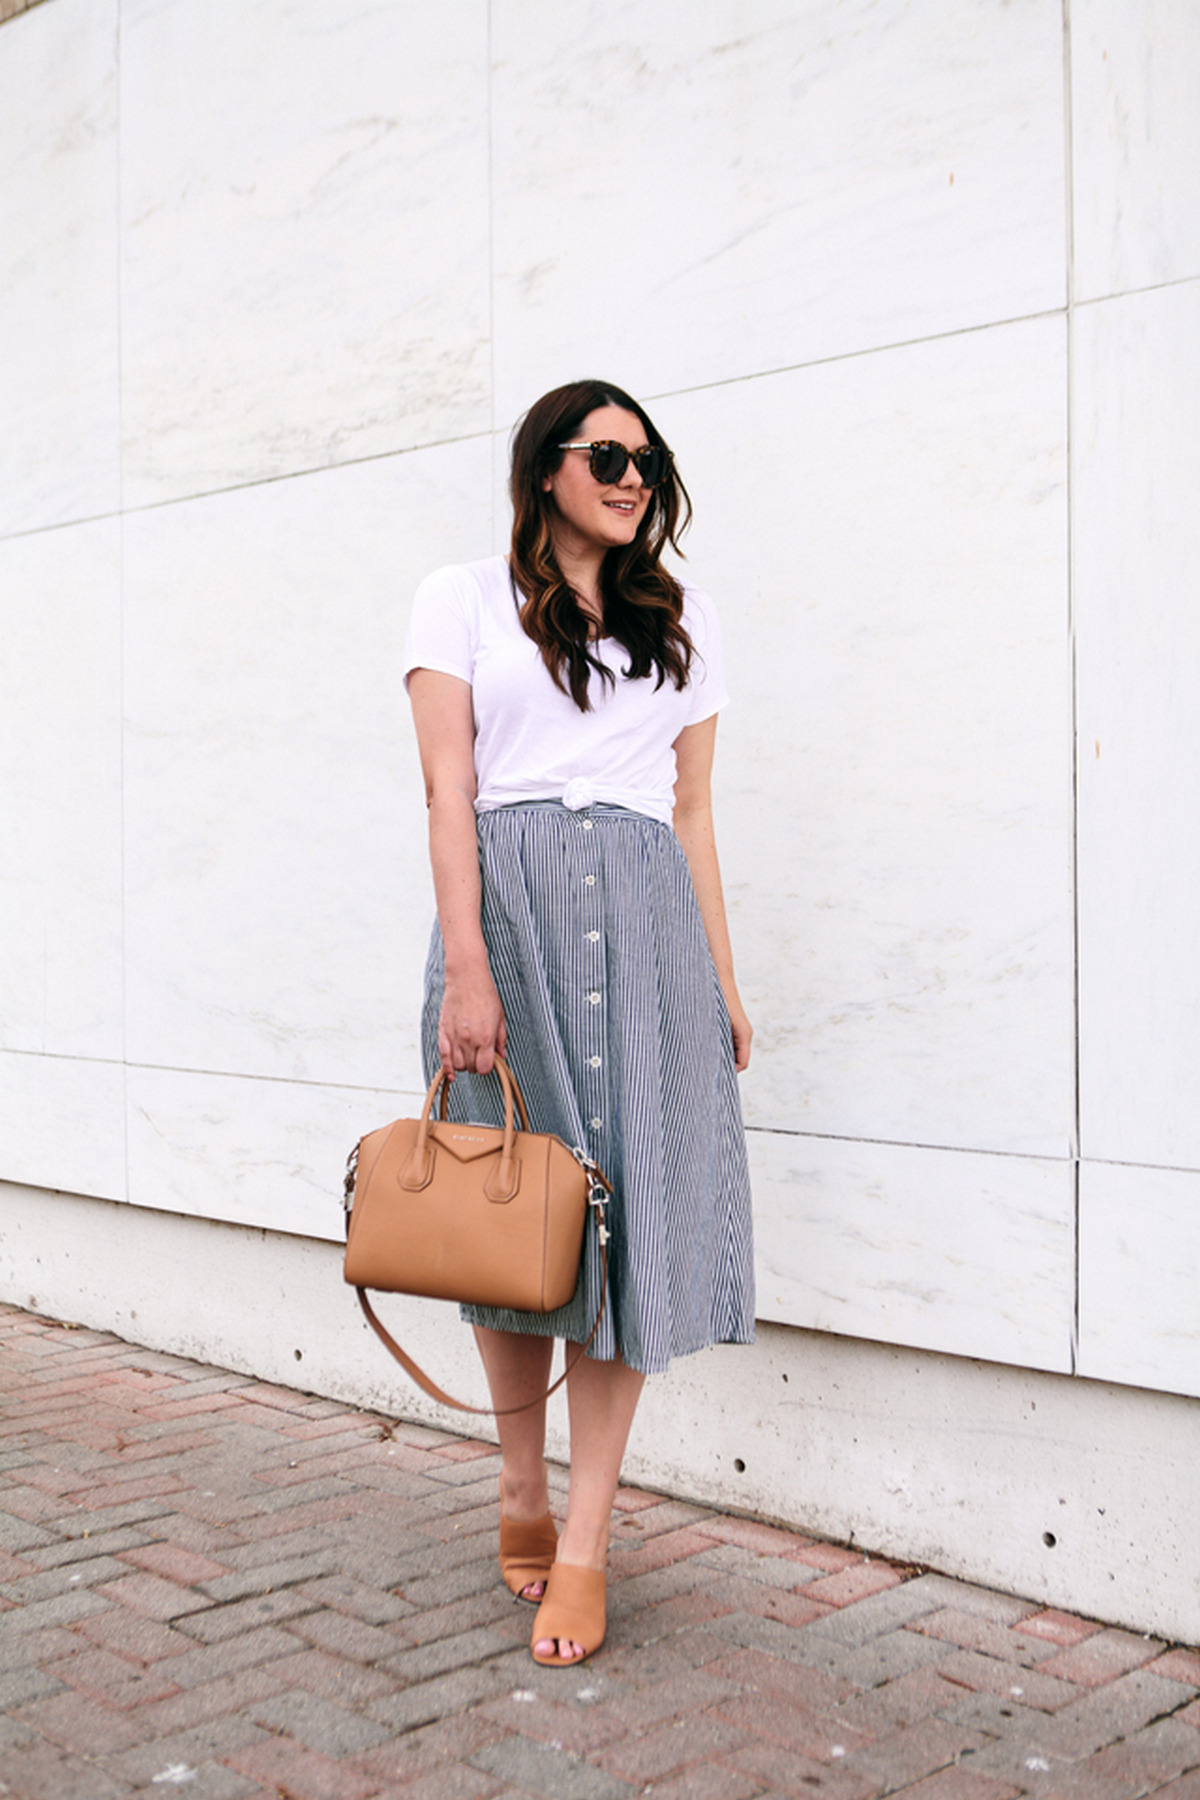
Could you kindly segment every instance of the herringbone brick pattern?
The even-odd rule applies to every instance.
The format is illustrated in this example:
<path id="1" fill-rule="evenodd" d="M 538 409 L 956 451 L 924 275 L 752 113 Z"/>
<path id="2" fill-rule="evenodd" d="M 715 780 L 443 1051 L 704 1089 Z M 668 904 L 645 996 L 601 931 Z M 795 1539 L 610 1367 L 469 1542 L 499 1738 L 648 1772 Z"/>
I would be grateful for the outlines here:
<path id="1" fill-rule="evenodd" d="M 0 1307 L 0 1794 L 27 1800 L 107 1800 L 175 1792 L 200 1800 L 612 1800 L 643 1793 L 665 1800 L 867 1800 L 898 1793 L 910 1800 L 1135 1800 L 1200 1800 L 1200 1654 L 780 1530 L 628 1489 L 618 1495 L 607 1646 L 578 1670 L 542 1671 L 526 1655 L 532 1612 L 510 1601 L 494 1565 L 497 1461 L 491 1446 L 384 1421 L 340 1405 Z"/>

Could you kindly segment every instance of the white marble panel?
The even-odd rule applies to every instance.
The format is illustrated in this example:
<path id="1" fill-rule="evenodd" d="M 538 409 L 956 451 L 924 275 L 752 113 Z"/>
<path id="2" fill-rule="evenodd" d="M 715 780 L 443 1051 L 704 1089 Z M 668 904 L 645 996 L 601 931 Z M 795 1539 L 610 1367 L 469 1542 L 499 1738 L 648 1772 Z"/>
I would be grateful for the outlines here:
<path id="1" fill-rule="evenodd" d="M 409 600 L 419 578 L 441 563 L 488 553 L 491 527 L 491 445 L 486 437 L 142 512 L 126 519 L 126 844 L 128 1045 L 131 1062 L 362 1086 L 419 1085 L 416 1042 L 421 977 L 434 905 L 427 864 L 424 796 L 400 671 Z"/>
<path id="2" fill-rule="evenodd" d="M 0 535 L 110 511 L 119 504 L 117 212 L 117 0 L 57 0 L 7 24 L 0 61 L 0 396 Z"/>
<path id="3" fill-rule="evenodd" d="M 1071 1152 L 1074 1116 L 1071 687 L 1066 568 L 1064 324 L 1050 317 L 674 398 L 654 407 L 697 505 L 687 567 L 722 609 L 733 702 L 719 728 L 716 780 L 718 828 L 742 989 L 759 1034 L 742 1095 L 752 1124 L 840 1136 L 1054 1156 Z"/>
<path id="4" fill-rule="evenodd" d="M 1197 1270 L 1200 1266 L 1200 1173 L 1084 1161 L 1080 1174 L 1079 1251 L 1079 1371 L 1083 1376 L 1200 1397 L 1200 1314 L 1197 1307 Z"/>
<path id="5" fill-rule="evenodd" d="M 1086 299 L 1200 275 L 1200 10 L 1189 0 L 1071 0 L 1070 17 L 1073 161 L 1073 231 L 1077 298 Z"/>
<path id="6" fill-rule="evenodd" d="M 122 369 L 126 499 L 137 504 L 355 459 L 486 428 L 490 425 L 486 7 L 482 0 L 461 0 L 451 28 L 440 10 L 414 5 L 329 6 L 324 0 L 214 0 L 199 9 L 188 0 L 125 0 L 122 13 Z"/>
<path id="7" fill-rule="evenodd" d="M 71 1057 L 0 1050 L 0 1179 L 40 1188 L 104 1199 L 126 1199 L 124 1070 L 119 1063 Z"/>
<path id="8" fill-rule="evenodd" d="M 0 541 L 0 1047 L 71 1056 L 122 1056 L 120 522 L 105 519 Z"/>
<path id="9" fill-rule="evenodd" d="M 1200 728 L 1196 700 L 1200 631 L 1196 573 L 1200 560 L 1200 281 L 1081 307 L 1076 315 L 1074 452 L 1075 602 L 1078 631 L 1080 769 L 1079 829 L 1082 1141 L 1085 1155 L 1103 1160 L 1200 1168 L 1200 834 L 1196 826 L 1200 775 Z"/>
<path id="10" fill-rule="evenodd" d="M 344 1240 L 343 1183 L 347 1156 L 363 1134 L 400 1116 L 416 1116 L 422 1096 L 393 1090 L 371 1090 L 131 1067 L 128 1074 L 129 1199 L 133 1204 L 329 1240 Z"/>
<path id="11" fill-rule="evenodd" d="M 755 1198 L 759 1317 L 810 1329 L 1053 1371 L 1070 1372 L 1074 1301 L 1074 1177 L 1071 1162 L 843 1141 L 752 1131 L 750 1141 Z"/>
<path id="12" fill-rule="evenodd" d="M 496 0 L 493 6 L 496 418 L 508 422 L 545 388 L 588 374 L 615 380 L 637 394 L 656 394 L 1062 306 L 1065 277 L 1062 20 L 1058 0 L 958 0 L 817 0 L 800 8 L 780 0 L 698 7 L 691 0 L 625 1 L 586 9 L 540 0 Z"/>

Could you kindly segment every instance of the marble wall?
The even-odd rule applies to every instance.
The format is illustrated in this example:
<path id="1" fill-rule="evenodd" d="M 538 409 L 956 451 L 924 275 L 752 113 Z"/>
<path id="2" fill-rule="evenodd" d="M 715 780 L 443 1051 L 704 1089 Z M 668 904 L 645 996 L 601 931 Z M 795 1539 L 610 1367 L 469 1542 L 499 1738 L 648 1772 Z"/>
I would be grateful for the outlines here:
<path id="1" fill-rule="evenodd" d="M 456 0 L 450 11 L 308 0 L 54 0 L 0 29 L 0 829 L 0 1178 L 323 1238 L 338 1233 L 340 1166 L 351 1141 L 420 1091 L 415 1024 L 431 902 L 414 747 L 397 671 L 409 594 L 427 569 L 504 546 L 504 446 L 520 408 L 554 382 L 599 372 L 645 396 L 672 441 L 697 506 L 688 566 L 722 605 L 735 701 L 722 723 L 717 817 L 743 985 L 760 1037 L 743 1089 L 757 1184 L 762 1316 L 782 1323 L 1176 1391 L 1200 1393 L 1192 1288 L 1200 1182 L 1195 705 L 1200 262 L 1199 22 L 1169 0 L 1073 0 L 1068 34 L 1058 0 L 833 0 L 565 8 L 543 0 Z"/>

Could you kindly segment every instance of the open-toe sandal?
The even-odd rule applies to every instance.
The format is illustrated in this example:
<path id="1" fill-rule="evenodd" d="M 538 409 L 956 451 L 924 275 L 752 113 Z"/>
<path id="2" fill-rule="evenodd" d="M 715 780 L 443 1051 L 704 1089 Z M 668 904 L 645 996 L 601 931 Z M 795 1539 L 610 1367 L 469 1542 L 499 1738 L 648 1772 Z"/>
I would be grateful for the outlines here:
<path id="1" fill-rule="evenodd" d="M 606 1575 L 604 1571 L 556 1562 L 550 1571 L 545 1594 L 534 1623 L 530 1650 L 536 1663 L 551 1667 L 576 1667 L 602 1646 L 606 1629 Z M 545 1640 L 575 1643 L 582 1647 L 582 1655 L 575 1657 L 539 1654 L 535 1645 Z"/>
<path id="2" fill-rule="evenodd" d="M 501 1498 L 499 1562 L 503 1579 L 514 1596 L 531 1604 L 540 1604 L 540 1596 L 527 1595 L 521 1590 L 536 1583 L 545 1583 L 555 1559 L 557 1544 L 557 1529 L 549 1511 L 540 1519 L 533 1521 L 514 1521 L 505 1517 Z"/>

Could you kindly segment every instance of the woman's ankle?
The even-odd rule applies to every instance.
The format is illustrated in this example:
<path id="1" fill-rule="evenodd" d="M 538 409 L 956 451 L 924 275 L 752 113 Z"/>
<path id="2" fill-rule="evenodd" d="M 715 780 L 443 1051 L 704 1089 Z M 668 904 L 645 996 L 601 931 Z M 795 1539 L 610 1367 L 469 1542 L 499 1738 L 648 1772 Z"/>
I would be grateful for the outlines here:
<path id="1" fill-rule="evenodd" d="M 557 1560 L 568 1564 L 602 1571 L 606 1570 L 609 1539 L 607 1523 L 599 1530 L 573 1524 L 569 1517 L 559 1537 Z"/>
<path id="2" fill-rule="evenodd" d="M 538 1471 L 516 1472 L 506 1468 L 501 1479 L 502 1509 L 505 1517 L 517 1521 L 526 1522 L 541 1519 L 549 1508 L 547 1475 L 544 1466 Z"/>

